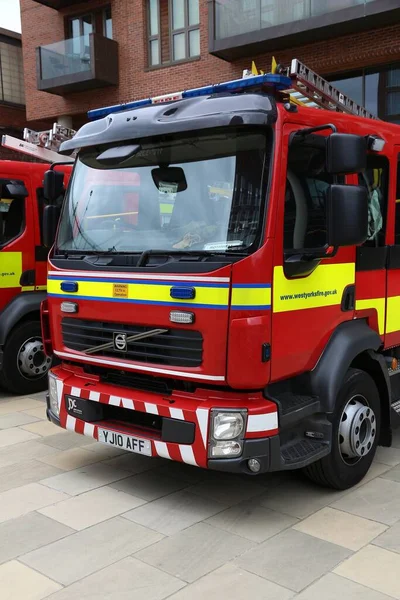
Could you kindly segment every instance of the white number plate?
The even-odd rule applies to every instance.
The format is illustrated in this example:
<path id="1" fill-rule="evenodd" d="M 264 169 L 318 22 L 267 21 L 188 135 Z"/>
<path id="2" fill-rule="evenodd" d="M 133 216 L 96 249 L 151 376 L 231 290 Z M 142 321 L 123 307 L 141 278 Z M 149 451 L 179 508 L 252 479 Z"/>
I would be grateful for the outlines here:
<path id="1" fill-rule="evenodd" d="M 149 440 L 140 439 L 133 436 L 104 429 L 98 428 L 98 441 L 105 444 L 118 448 L 136 453 L 152 456 L 151 443 Z"/>

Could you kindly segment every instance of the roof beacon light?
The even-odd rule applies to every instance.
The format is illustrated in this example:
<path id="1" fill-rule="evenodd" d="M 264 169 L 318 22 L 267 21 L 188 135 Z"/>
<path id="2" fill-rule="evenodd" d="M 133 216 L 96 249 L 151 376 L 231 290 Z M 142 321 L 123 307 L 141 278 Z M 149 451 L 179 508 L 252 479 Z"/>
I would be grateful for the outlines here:
<path id="1" fill-rule="evenodd" d="M 187 98 L 192 98 L 221 93 L 233 93 L 243 91 L 259 91 L 266 87 L 271 93 L 284 92 L 280 99 L 288 105 L 288 97 L 292 104 L 314 108 L 320 108 L 375 119 L 374 115 L 337 89 L 331 84 L 298 60 L 293 58 L 290 67 L 286 68 L 276 62 L 273 57 L 270 73 L 266 74 L 257 68 L 253 60 L 251 69 L 244 69 L 242 78 L 226 82 L 160 96 L 92 110 L 88 112 L 88 119 L 96 120 L 111 114 L 155 104 L 168 103 Z"/>
<path id="2" fill-rule="evenodd" d="M 242 79 L 238 79 L 222 83 L 210 85 L 185 91 L 177 92 L 160 96 L 102 108 L 88 111 L 88 118 L 94 120 L 99 119 L 111 114 L 155 104 L 169 103 L 178 100 L 198 97 L 221 93 L 237 92 L 252 88 L 260 88 L 264 86 L 272 88 L 276 91 L 283 91 L 291 86 L 291 82 L 290 78 L 283 75 L 275 74 L 266 74 L 262 75 L 247 76 Z"/>

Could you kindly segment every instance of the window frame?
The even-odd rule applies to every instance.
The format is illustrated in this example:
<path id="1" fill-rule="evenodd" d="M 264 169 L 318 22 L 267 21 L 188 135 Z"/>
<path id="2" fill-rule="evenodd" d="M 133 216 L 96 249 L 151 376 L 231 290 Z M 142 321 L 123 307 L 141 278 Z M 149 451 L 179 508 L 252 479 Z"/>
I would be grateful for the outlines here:
<path id="1" fill-rule="evenodd" d="M 189 25 L 189 0 L 183 0 L 184 4 L 184 27 L 173 29 L 173 8 L 174 0 L 169 0 L 168 11 L 169 9 L 169 34 L 170 52 L 171 62 L 174 63 L 185 61 L 199 57 L 202 54 L 199 47 L 199 55 L 190 56 L 190 46 L 189 42 L 190 32 L 196 30 L 200 30 L 200 14 L 199 17 L 199 22 L 194 25 Z M 174 59 L 174 37 L 181 34 L 185 34 L 185 58 Z M 159 0 L 158 1 L 159 6 Z"/>
<path id="2" fill-rule="evenodd" d="M 151 5 L 149 0 L 147 2 L 147 38 L 148 64 L 150 68 L 158 68 L 162 66 L 162 54 L 161 31 L 161 27 L 160 0 L 156 0 L 157 10 L 157 14 L 158 30 L 157 34 L 151 35 Z M 152 64 L 151 59 L 152 54 L 151 49 L 151 42 L 158 41 L 158 64 Z"/>
<path id="3" fill-rule="evenodd" d="M 200 0 L 197 0 L 199 8 L 199 20 L 197 24 L 189 25 L 189 0 L 183 0 L 184 4 L 184 26 L 177 29 L 173 29 L 173 0 L 168 0 L 168 34 L 164 37 L 168 39 L 169 51 L 169 59 L 163 62 L 162 51 L 162 44 L 163 40 L 161 22 L 161 15 L 160 0 L 156 0 L 158 15 L 158 33 L 151 35 L 151 20 L 150 1 L 146 0 L 147 8 L 147 58 L 148 70 L 171 66 L 178 64 L 199 60 L 201 56 L 201 47 L 199 47 L 199 54 L 190 56 L 190 33 L 193 31 L 199 31 L 199 40 L 200 44 Z M 174 59 L 174 37 L 180 34 L 184 34 L 185 38 L 185 54 L 184 58 Z M 158 41 L 158 63 L 154 65 L 151 61 L 151 42 Z"/>

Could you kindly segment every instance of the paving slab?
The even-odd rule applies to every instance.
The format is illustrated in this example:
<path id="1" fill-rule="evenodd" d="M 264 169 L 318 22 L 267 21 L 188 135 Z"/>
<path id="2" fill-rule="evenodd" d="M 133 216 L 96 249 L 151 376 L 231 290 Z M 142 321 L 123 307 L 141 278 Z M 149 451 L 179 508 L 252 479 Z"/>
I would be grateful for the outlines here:
<path id="1" fill-rule="evenodd" d="M 235 562 L 240 567 L 294 591 L 299 592 L 319 578 L 330 571 L 351 554 L 350 550 L 291 529 L 285 531 L 270 539 L 238 558 Z"/>
<path id="2" fill-rule="evenodd" d="M 43 574 L 64 585 L 69 585 L 134 553 L 161 540 L 162 535 L 119 517 L 116 517 L 55 542 L 20 557 L 20 561 Z"/>
<path id="3" fill-rule="evenodd" d="M 163 600 L 186 585 L 185 583 L 157 569 L 143 563 L 132 557 L 127 557 L 117 562 L 50 596 L 47 600 L 98 600 L 102 598 L 109 600 Z"/>
<path id="4" fill-rule="evenodd" d="M 187 582 L 192 582 L 222 566 L 227 562 L 253 547 L 255 545 L 249 541 L 204 523 L 199 523 L 167 538 L 148 548 L 137 553 L 136 557 L 145 562 Z"/>
<path id="5" fill-rule="evenodd" d="M 342 564 L 336 568 L 334 572 L 351 580 L 397 599 L 400 600 L 400 586 L 399 582 L 400 564 L 400 555 L 396 553 L 371 545 L 361 549 L 361 550 Z"/>

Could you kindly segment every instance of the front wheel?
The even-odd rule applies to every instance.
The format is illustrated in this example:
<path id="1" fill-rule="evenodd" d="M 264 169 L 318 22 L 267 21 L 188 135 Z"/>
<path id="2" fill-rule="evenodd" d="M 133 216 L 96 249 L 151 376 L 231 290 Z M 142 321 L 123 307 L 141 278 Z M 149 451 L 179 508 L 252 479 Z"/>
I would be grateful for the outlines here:
<path id="1" fill-rule="evenodd" d="M 4 346 L 3 365 L 0 374 L 0 384 L 8 391 L 13 393 L 22 395 L 36 393 L 47 389 L 47 373 L 51 365 L 51 358 L 45 355 L 43 344 L 41 337 L 41 329 L 39 321 L 30 321 L 21 323 L 14 328 L 10 334 Z"/>
<path id="2" fill-rule="evenodd" d="M 356 369 L 349 369 L 346 375 L 338 395 L 336 407 L 333 417 L 332 449 L 330 454 L 305 468 L 304 473 L 311 479 L 321 485 L 341 490 L 349 488 L 360 482 L 368 472 L 375 454 L 379 437 L 381 408 L 378 390 L 372 377 L 363 371 Z"/>

